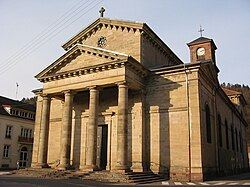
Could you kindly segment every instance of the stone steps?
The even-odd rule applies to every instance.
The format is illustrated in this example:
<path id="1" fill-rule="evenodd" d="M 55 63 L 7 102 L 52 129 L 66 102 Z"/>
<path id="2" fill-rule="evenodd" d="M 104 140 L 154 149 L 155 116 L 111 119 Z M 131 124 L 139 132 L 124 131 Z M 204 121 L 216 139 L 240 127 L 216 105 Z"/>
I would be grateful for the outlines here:
<path id="1" fill-rule="evenodd" d="M 150 172 L 133 172 L 125 174 L 127 175 L 129 179 L 129 183 L 144 184 L 159 182 L 165 181 L 164 177 L 160 175 Z"/>
<path id="2" fill-rule="evenodd" d="M 85 172 L 72 170 L 63 171 L 52 169 L 32 169 L 28 168 L 30 169 L 24 169 L 18 170 L 14 173 L 12 174 L 17 175 L 18 175 L 34 177 L 42 178 L 59 179 L 74 179 L 91 180 L 114 183 L 127 183 L 144 184 L 158 182 L 164 181 L 165 179 L 160 175 L 155 174 L 151 172 L 134 172 L 122 173 L 118 173 L 107 171 L 106 171 Z"/>
<path id="3" fill-rule="evenodd" d="M 128 183 L 128 177 L 123 174 L 115 173 L 107 171 L 97 171 L 87 174 L 85 174 L 82 178 L 82 179 L 93 180 L 104 182 L 119 183 Z"/>

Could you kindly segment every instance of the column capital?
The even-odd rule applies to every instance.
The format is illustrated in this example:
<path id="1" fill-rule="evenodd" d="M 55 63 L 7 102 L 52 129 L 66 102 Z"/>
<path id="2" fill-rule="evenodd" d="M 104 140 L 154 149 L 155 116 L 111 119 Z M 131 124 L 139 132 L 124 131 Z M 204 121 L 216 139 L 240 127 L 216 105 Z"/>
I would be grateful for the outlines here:
<path id="1" fill-rule="evenodd" d="M 72 90 L 67 90 L 63 91 L 64 95 L 74 95 L 76 92 Z"/>
<path id="2" fill-rule="evenodd" d="M 51 96 L 48 94 L 40 94 L 40 96 L 44 99 L 42 100 L 47 100 L 51 99 Z"/>
<path id="3" fill-rule="evenodd" d="M 37 96 L 41 96 L 42 94 L 43 89 L 35 89 L 37 90 L 32 90 L 33 93 Z"/>
<path id="4" fill-rule="evenodd" d="M 93 86 L 86 87 L 91 91 L 94 90 L 98 90 L 98 91 L 102 89 L 100 86 L 95 85 Z"/>
<path id="5" fill-rule="evenodd" d="M 128 86 L 128 81 L 120 81 L 118 82 L 114 83 L 118 86 Z"/>

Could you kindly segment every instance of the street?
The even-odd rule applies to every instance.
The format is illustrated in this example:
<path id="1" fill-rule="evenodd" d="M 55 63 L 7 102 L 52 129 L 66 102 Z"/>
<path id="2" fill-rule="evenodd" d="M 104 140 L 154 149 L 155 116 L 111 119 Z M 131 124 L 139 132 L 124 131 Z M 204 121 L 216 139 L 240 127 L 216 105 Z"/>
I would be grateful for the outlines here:
<path id="1" fill-rule="evenodd" d="M 132 184 L 110 183 L 106 183 L 88 180 L 72 179 L 45 179 L 32 177 L 18 176 L 8 175 L 8 173 L 2 173 L 2 175 L 0 175 L 0 186 L 7 187 L 92 187 L 105 186 L 119 186 L 123 187 L 130 186 L 155 186 L 153 187 L 162 186 L 160 187 L 169 186 L 250 186 L 250 173 L 245 173 L 240 175 L 236 175 L 218 179 L 217 180 L 202 182 L 178 182 L 168 181 L 160 182 L 149 184 Z"/>
<path id="2" fill-rule="evenodd" d="M 7 187 L 70 187 L 68 186 L 77 187 L 86 187 L 105 186 L 112 186 L 112 184 L 103 183 L 94 181 L 83 180 L 77 179 L 67 179 L 69 180 L 61 179 L 50 179 L 32 178 L 22 177 L 4 176 L 0 176 L 0 186 Z M 121 186 L 132 186 L 130 185 L 118 185 Z"/>

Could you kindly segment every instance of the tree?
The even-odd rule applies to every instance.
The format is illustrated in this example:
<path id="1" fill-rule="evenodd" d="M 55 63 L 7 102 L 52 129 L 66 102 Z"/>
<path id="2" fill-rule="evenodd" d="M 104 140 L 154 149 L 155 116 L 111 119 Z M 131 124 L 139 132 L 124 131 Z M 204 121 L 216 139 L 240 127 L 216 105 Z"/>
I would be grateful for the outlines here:
<path id="1" fill-rule="evenodd" d="M 37 97 L 33 97 L 29 98 L 23 98 L 21 101 L 21 102 L 29 104 L 36 106 L 36 103 Z"/>

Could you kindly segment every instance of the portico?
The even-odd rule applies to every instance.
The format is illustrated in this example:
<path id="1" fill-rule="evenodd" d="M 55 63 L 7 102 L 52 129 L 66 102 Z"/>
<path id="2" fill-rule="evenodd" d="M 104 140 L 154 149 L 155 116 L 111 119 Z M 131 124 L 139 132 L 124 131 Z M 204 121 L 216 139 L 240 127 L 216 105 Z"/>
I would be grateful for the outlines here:
<path id="1" fill-rule="evenodd" d="M 110 57 L 112 53 L 104 51 L 112 61 L 108 63 L 103 63 L 96 66 L 87 67 L 83 69 L 71 70 L 67 69 L 65 72 L 51 75 L 51 69 L 53 70 L 66 61 L 74 61 L 74 59 L 80 58 L 83 48 L 93 50 L 84 46 L 78 46 L 76 50 L 72 52 L 74 55 L 58 61 L 47 72 L 43 72 L 37 77 L 44 77 L 39 80 L 44 82 L 44 88 L 39 96 L 41 101 L 41 110 L 40 117 L 41 123 L 37 121 L 36 128 L 40 128 L 39 139 L 36 143 L 38 147 L 37 156 L 34 156 L 32 167 L 47 167 L 49 165 L 48 153 L 49 143 L 53 137 L 49 135 L 50 124 L 57 118 L 57 122 L 58 130 L 61 129 L 57 134 L 60 138 L 60 144 L 57 145 L 60 151 L 56 151 L 59 157 L 56 169 L 65 170 L 75 166 L 72 161 L 71 155 L 78 154 L 79 159 L 78 168 L 82 170 L 91 171 L 100 169 L 97 163 L 97 157 L 98 125 L 106 124 L 108 127 L 108 132 L 107 137 L 108 141 L 107 152 L 107 167 L 109 170 L 126 171 L 131 167 L 127 164 L 128 158 L 127 136 L 128 128 L 128 90 L 134 91 L 142 88 L 144 83 L 140 80 L 147 74 L 147 70 L 143 66 L 136 64 L 134 59 L 125 55 L 115 55 L 124 59 L 115 59 Z M 101 104 L 106 102 L 104 97 L 100 103 L 100 95 L 103 91 L 105 93 L 108 88 L 116 92 L 115 97 L 111 99 L 117 104 L 110 110 L 102 110 Z M 79 129 L 81 133 L 80 149 L 79 153 L 72 153 L 75 151 L 72 147 L 74 143 L 72 143 L 72 136 L 75 137 L 72 126 L 81 125 Z M 101 122 L 100 121 L 104 114 L 104 118 L 114 118 L 113 121 L 116 120 L 115 125 L 105 121 Z M 50 109 L 56 107 L 60 108 L 62 113 L 51 114 Z M 85 97 L 85 103 L 78 103 L 78 97 Z M 116 162 L 110 160 L 115 152 Z M 77 124 L 76 119 L 79 112 L 80 123 Z M 111 146 L 115 140 L 116 147 Z M 111 133 L 117 133 L 116 137 Z M 82 109 L 78 106 L 82 105 Z M 78 83 L 81 79 L 81 84 Z"/>

